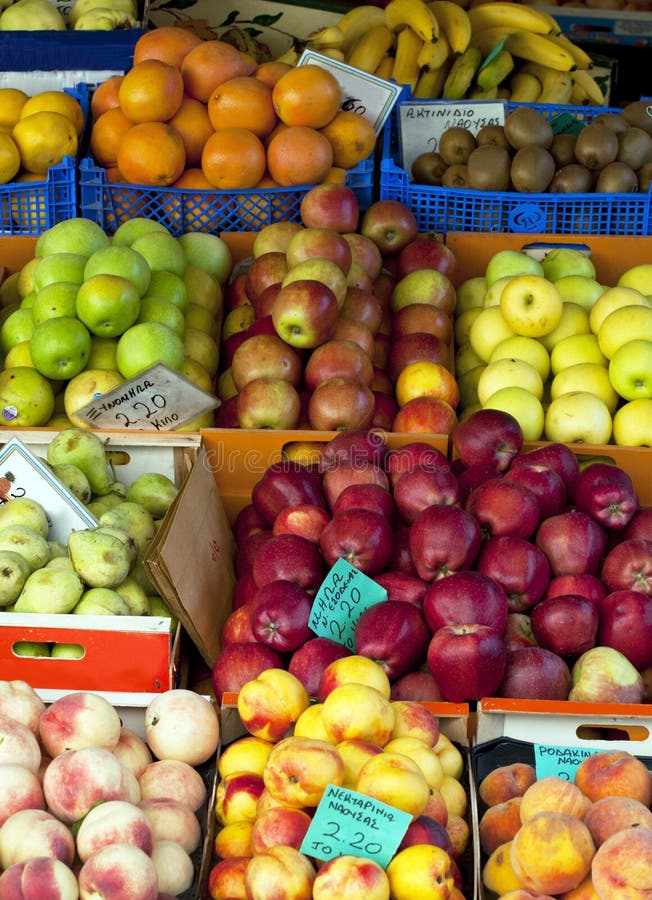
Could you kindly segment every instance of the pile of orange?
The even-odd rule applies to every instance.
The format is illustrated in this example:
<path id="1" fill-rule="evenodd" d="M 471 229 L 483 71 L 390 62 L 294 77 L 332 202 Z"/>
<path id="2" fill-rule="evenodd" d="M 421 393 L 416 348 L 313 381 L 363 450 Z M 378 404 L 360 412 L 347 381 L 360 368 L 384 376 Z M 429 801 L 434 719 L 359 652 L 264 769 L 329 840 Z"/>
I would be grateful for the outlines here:
<path id="1" fill-rule="evenodd" d="M 223 40 L 203 40 L 187 30 L 171 26 L 158 28 L 141 36 L 135 46 L 133 67 L 124 75 L 113 76 L 97 87 L 90 104 L 93 119 L 89 149 L 95 161 L 106 169 L 110 180 L 140 185 L 229 190 L 314 184 L 329 180 L 342 180 L 346 170 L 355 167 L 372 153 L 375 142 L 374 128 L 363 115 L 341 110 L 341 86 L 330 72 L 314 64 L 297 67 L 274 61 L 259 64 Z"/>

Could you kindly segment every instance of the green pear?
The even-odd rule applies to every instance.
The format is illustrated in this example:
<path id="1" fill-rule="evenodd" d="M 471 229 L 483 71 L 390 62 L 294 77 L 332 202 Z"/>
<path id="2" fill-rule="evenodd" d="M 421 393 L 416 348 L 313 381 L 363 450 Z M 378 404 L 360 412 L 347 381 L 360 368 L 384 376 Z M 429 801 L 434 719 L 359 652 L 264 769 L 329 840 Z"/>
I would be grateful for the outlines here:
<path id="1" fill-rule="evenodd" d="M 126 578 L 131 567 L 131 561 L 127 547 L 115 534 L 107 533 L 100 527 L 71 532 L 68 541 L 68 551 L 75 571 L 89 587 L 103 587 L 114 588 Z"/>
<path id="2" fill-rule="evenodd" d="M 171 479 L 161 473 L 146 473 L 137 477 L 128 488 L 126 497 L 128 501 L 135 502 L 143 506 L 155 518 L 162 518 L 177 495 L 178 489 Z"/>
<path id="3" fill-rule="evenodd" d="M 148 597 L 150 616 L 170 618 L 171 622 L 170 627 L 171 632 L 173 635 L 178 624 L 178 618 L 173 614 L 168 605 L 160 595 L 156 594 Z"/>
<path id="4" fill-rule="evenodd" d="M 149 604 L 147 595 L 141 586 L 132 577 L 127 577 L 115 590 L 123 597 L 129 608 L 129 614 L 139 616 L 149 615 Z"/>
<path id="5" fill-rule="evenodd" d="M 86 589 L 72 611 L 76 615 L 126 615 L 130 614 L 129 606 L 124 598 L 113 589 L 100 587 Z"/>
<path id="6" fill-rule="evenodd" d="M 53 559 L 62 558 L 68 560 L 67 549 L 61 542 L 54 540 L 49 540 L 48 543 L 50 550 L 50 559 L 47 564 L 49 564 Z"/>
<path id="7" fill-rule="evenodd" d="M 104 497 L 99 497 L 92 500 L 86 504 L 88 511 L 99 521 L 101 515 L 111 507 L 104 502 Z"/>
<path id="8" fill-rule="evenodd" d="M 72 464 L 78 466 L 85 474 L 89 482 L 93 495 L 101 496 L 109 492 L 112 481 L 111 473 L 106 461 L 104 443 L 97 434 L 91 431 L 74 428 L 69 428 L 58 433 L 48 445 L 47 456 L 49 465 L 66 464 Z"/>
<path id="9" fill-rule="evenodd" d="M 15 524 L 25 525 L 46 539 L 49 531 L 49 523 L 46 511 L 39 502 L 25 496 L 12 499 L 0 506 L 0 529 Z"/>
<path id="10" fill-rule="evenodd" d="M 9 550 L 20 554 L 26 561 L 30 567 L 31 572 L 44 567 L 50 558 L 50 548 L 48 542 L 42 535 L 25 525 L 15 524 L 0 528 L 0 551 Z"/>
<path id="11" fill-rule="evenodd" d="M 47 657 L 51 656 L 49 643 L 43 642 L 17 641 L 12 646 L 12 650 L 17 656 L 28 657 Z"/>
<path id="12" fill-rule="evenodd" d="M 65 643 L 55 643 L 52 647 L 50 654 L 52 658 L 66 658 L 71 659 L 84 657 L 85 651 L 81 644 Z"/>
<path id="13" fill-rule="evenodd" d="M 137 583 L 144 591 L 147 595 L 151 595 L 157 592 L 157 588 L 153 583 L 143 565 L 142 561 L 138 560 L 129 573 L 129 577 Z"/>
<path id="14" fill-rule="evenodd" d="M 69 613 L 73 610 L 84 590 L 84 585 L 76 572 L 65 568 L 51 568 L 45 567 L 32 572 L 28 578 L 15 605 L 15 612 L 52 614 Z"/>
<path id="15" fill-rule="evenodd" d="M 31 573 L 31 569 L 27 561 L 19 553 L 9 550 L 0 550 L 0 607 L 5 607 L 17 600 L 27 579 Z"/>
<path id="16" fill-rule="evenodd" d="M 141 504 L 129 501 L 125 501 L 106 512 L 99 518 L 100 525 L 120 529 L 127 532 L 136 540 L 138 547 L 138 560 L 143 558 L 156 532 L 153 516 Z"/>
<path id="17" fill-rule="evenodd" d="M 91 500 L 92 493 L 89 481 L 85 473 L 77 465 L 70 463 L 59 463 L 51 466 L 53 473 L 75 497 L 85 504 Z"/>
<path id="18" fill-rule="evenodd" d="M 61 568 L 73 570 L 73 566 L 70 559 L 67 555 L 65 556 L 58 556 L 51 558 L 49 562 L 46 564 L 45 568 Z"/>
<path id="19" fill-rule="evenodd" d="M 132 565 L 135 563 L 138 555 L 138 544 L 135 538 L 125 530 L 120 528 L 104 524 L 102 524 L 103 531 L 107 533 L 112 534 L 119 538 L 125 546 L 127 548 Z"/>
<path id="20" fill-rule="evenodd" d="M 18 0 L 14 4 L 8 7 L 0 17 L 0 31 L 17 31 L 32 30 L 65 31 L 66 27 L 65 20 L 55 5 L 44 0 Z"/>
<path id="21" fill-rule="evenodd" d="M 70 9 L 68 17 L 68 21 L 70 25 L 75 26 L 79 18 L 87 13 L 100 7 L 106 7 L 122 12 L 129 13 L 133 16 L 137 16 L 137 9 L 134 0 L 113 0 L 110 6 L 103 0 L 75 0 Z"/>

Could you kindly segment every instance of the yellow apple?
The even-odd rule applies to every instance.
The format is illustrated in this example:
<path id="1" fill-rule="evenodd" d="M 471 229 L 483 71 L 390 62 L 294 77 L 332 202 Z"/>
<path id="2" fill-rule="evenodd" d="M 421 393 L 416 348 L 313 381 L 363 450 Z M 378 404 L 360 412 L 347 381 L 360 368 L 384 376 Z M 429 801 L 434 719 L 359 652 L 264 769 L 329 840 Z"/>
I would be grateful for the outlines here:
<path id="1" fill-rule="evenodd" d="M 525 389 L 541 400 L 543 395 L 543 381 L 537 369 L 523 360 L 511 358 L 500 358 L 488 364 L 480 376 L 477 387 L 479 401 L 483 405 L 496 391 L 514 386 L 519 386 Z"/>
<path id="2" fill-rule="evenodd" d="M 459 401 L 460 409 L 463 411 L 470 406 L 480 405 L 478 395 L 478 386 L 479 380 L 486 367 L 486 364 L 481 364 L 457 376 L 457 380 L 460 400 Z"/>
<path id="3" fill-rule="evenodd" d="M 459 314 L 471 308 L 482 306 L 486 290 L 486 282 L 484 276 L 473 276 L 463 281 L 456 289 L 456 313 Z"/>
<path id="4" fill-rule="evenodd" d="M 565 394 L 580 391 L 593 393 L 605 403 L 611 415 L 613 415 L 619 403 L 619 397 L 610 380 L 608 369 L 599 363 L 580 363 L 573 366 L 569 366 L 554 376 L 550 388 L 550 396 L 552 401 Z"/>
<path id="5" fill-rule="evenodd" d="M 221 339 L 224 340 L 233 335 L 247 329 L 254 322 L 254 311 L 253 306 L 249 303 L 245 303 L 233 309 L 226 315 L 222 324 Z"/>
<path id="6" fill-rule="evenodd" d="M 532 274 L 543 276 L 543 268 L 540 262 L 533 257 L 523 251 L 508 249 L 504 249 L 496 252 L 488 262 L 485 272 L 485 278 L 487 286 L 491 286 L 498 278 L 511 275 Z"/>
<path id="7" fill-rule="evenodd" d="M 544 410 L 541 402 L 534 394 L 522 387 L 513 386 L 500 389 L 490 396 L 482 406 L 482 408 L 498 409 L 509 413 L 518 421 L 525 441 L 536 441 L 542 438 L 544 426 Z"/>
<path id="8" fill-rule="evenodd" d="M 562 314 L 558 325 L 550 332 L 540 338 L 543 345 L 550 352 L 559 341 L 571 335 L 586 333 L 590 333 L 589 318 L 589 314 L 585 308 L 575 303 L 565 301 L 562 306 Z"/>
<path id="9" fill-rule="evenodd" d="M 238 391 L 233 380 L 231 367 L 230 366 L 218 376 L 216 395 L 223 401 L 231 398 L 237 395 Z"/>
<path id="10" fill-rule="evenodd" d="M 602 353 L 610 360 L 618 348 L 629 341 L 637 339 L 648 341 L 652 341 L 652 307 L 638 306 L 625 306 L 613 311 L 603 320 L 597 333 L 598 341 Z"/>
<path id="11" fill-rule="evenodd" d="M 652 264 L 648 263 L 641 263 L 631 267 L 620 276 L 617 282 L 617 286 L 624 286 L 636 289 L 646 296 L 652 295 Z"/>
<path id="12" fill-rule="evenodd" d="M 486 290 L 483 302 L 483 307 L 495 306 L 500 304 L 500 299 L 502 292 L 506 285 L 513 281 L 516 275 L 510 275 L 501 277 L 491 284 Z"/>
<path id="13" fill-rule="evenodd" d="M 604 401 L 594 394 L 587 391 L 575 391 L 563 395 L 552 401 L 546 410 L 545 419 L 545 439 L 553 442 L 574 443 L 608 444 L 612 431 L 612 418 L 608 408 Z"/>
<path id="14" fill-rule="evenodd" d="M 500 308 L 505 319 L 512 330 L 517 334 L 530 337 L 540 337 L 548 334 L 556 328 L 562 318 L 563 304 L 561 296 L 554 284 L 544 277 L 539 275 L 528 274 L 516 277 L 503 289 L 500 299 Z"/>
<path id="15" fill-rule="evenodd" d="M 582 306 L 589 312 L 597 299 L 607 289 L 593 278 L 583 275 L 566 275 L 561 278 L 556 280 L 555 284 L 564 301 L 569 301 Z"/>
<path id="16" fill-rule="evenodd" d="M 454 333 L 455 345 L 459 346 L 468 341 L 471 328 L 473 323 L 482 310 L 482 307 L 473 307 L 456 316 L 454 326 Z"/>
<path id="17" fill-rule="evenodd" d="M 515 331 L 507 322 L 502 313 L 500 306 L 486 307 L 472 324 L 469 336 L 469 341 L 473 350 L 484 363 L 489 362 L 490 357 L 497 344 L 509 337 L 514 336 Z"/>
<path id="18" fill-rule="evenodd" d="M 613 437 L 615 444 L 622 446 L 639 446 L 652 447 L 652 399 L 635 399 L 626 403 L 617 411 L 613 419 Z"/>
<path id="19" fill-rule="evenodd" d="M 623 344 L 617 349 L 609 361 L 608 374 L 613 387 L 624 400 L 629 401 L 641 398 L 652 398 L 652 340 L 634 339 Z"/>
<path id="20" fill-rule="evenodd" d="M 539 339 L 516 335 L 501 342 L 494 348 L 488 363 L 504 358 L 514 358 L 528 363 L 537 370 L 544 382 L 550 373 L 550 357 L 548 351 Z"/>
<path id="21" fill-rule="evenodd" d="M 455 372 L 458 377 L 468 371 L 483 363 L 471 345 L 470 340 L 467 341 L 457 346 L 455 358 Z"/>
<path id="22" fill-rule="evenodd" d="M 633 288 L 616 286 L 607 289 L 595 302 L 589 313 L 589 321 L 591 332 L 597 334 L 604 319 L 612 312 L 620 307 L 638 305 L 652 307 L 652 301 L 646 296 Z"/>
<path id="23" fill-rule="evenodd" d="M 555 375 L 565 368 L 582 363 L 593 363 L 608 366 L 608 361 L 600 349 L 597 336 L 591 332 L 567 336 L 559 341 L 553 348 L 550 354 L 551 372 Z"/>

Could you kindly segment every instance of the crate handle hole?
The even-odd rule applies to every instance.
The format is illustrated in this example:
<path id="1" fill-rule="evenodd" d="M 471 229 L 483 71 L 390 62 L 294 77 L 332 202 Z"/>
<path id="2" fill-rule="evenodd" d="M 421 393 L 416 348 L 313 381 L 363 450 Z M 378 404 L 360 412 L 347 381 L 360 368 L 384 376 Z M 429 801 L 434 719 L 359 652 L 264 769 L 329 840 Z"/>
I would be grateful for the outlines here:
<path id="1" fill-rule="evenodd" d="M 581 740 L 585 740 L 590 742 L 595 740 L 610 741 L 630 741 L 643 742 L 648 740 L 650 736 L 650 731 L 646 726 L 625 724 L 618 726 L 599 724 L 591 724 L 587 723 L 579 726 L 576 730 L 577 737 Z"/>

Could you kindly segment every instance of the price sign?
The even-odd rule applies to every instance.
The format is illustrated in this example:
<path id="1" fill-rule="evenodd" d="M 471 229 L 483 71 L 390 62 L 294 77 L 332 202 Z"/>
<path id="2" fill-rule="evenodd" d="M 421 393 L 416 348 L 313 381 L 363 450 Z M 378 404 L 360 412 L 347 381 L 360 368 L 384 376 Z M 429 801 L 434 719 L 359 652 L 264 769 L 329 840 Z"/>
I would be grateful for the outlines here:
<path id="1" fill-rule="evenodd" d="M 328 860 L 341 855 L 350 855 L 374 860 L 384 869 L 395 853 L 412 819 L 409 814 L 358 792 L 332 785 L 328 785 L 316 809 L 300 848 L 301 853 L 323 860 Z"/>
<path id="2" fill-rule="evenodd" d="M 575 772 L 580 763 L 588 757 L 601 751 L 597 749 L 573 746 L 557 746 L 534 744 L 536 779 L 550 776 L 554 776 L 570 782 L 574 782 Z"/>
<path id="3" fill-rule="evenodd" d="M 453 103 L 449 101 L 409 101 L 398 106 L 400 149 L 403 169 L 410 173 L 413 162 L 421 153 L 438 150 L 440 136 L 450 127 L 465 127 L 475 135 L 483 126 L 495 124 L 503 125 L 505 120 L 505 104 L 498 101 L 484 101 Z"/>
<path id="4" fill-rule="evenodd" d="M 65 486 L 53 473 L 52 470 L 15 437 L 11 437 L 0 451 L 0 503 L 5 503 L 20 497 L 28 497 L 38 502 L 45 510 L 49 524 L 48 538 L 66 545 L 71 530 L 80 530 L 97 526 L 98 522 L 85 506 Z"/>
<path id="5" fill-rule="evenodd" d="M 354 653 L 354 632 L 356 623 L 364 610 L 373 605 L 387 599 L 387 593 L 385 589 L 341 557 L 333 566 L 322 583 L 313 601 L 309 623 L 309 627 L 319 636 L 326 637 L 342 644 Z"/>
<path id="6" fill-rule="evenodd" d="M 377 135 L 382 128 L 402 90 L 402 86 L 384 80 L 341 62 L 307 49 L 301 56 L 297 64 L 299 66 L 308 64 L 317 65 L 331 72 L 339 83 L 342 91 L 342 110 L 354 111 L 363 115 L 372 123 Z"/>
<path id="7" fill-rule="evenodd" d="M 218 406 L 220 402 L 216 397 L 200 389 L 186 379 L 162 364 L 157 364 L 108 392 L 99 395 L 75 413 L 94 429 L 109 429 L 113 428 L 156 431 L 172 431 L 205 412 Z"/>

